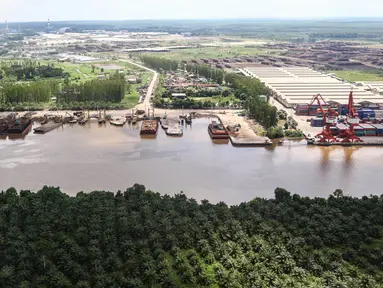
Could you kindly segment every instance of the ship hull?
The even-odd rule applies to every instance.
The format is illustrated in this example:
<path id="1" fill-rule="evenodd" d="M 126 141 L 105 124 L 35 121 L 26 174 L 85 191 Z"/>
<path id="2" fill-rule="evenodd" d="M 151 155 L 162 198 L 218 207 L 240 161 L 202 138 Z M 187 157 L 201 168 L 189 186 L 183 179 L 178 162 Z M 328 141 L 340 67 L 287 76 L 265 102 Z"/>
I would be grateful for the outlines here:
<path id="1" fill-rule="evenodd" d="M 226 131 L 223 133 L 221 131 L 217 132 L 213 130 L 209 124 L 208 131 L 208 132 L 211 138 L 214 139 L 229 139 L 229 135 L 228 134 Z"/>

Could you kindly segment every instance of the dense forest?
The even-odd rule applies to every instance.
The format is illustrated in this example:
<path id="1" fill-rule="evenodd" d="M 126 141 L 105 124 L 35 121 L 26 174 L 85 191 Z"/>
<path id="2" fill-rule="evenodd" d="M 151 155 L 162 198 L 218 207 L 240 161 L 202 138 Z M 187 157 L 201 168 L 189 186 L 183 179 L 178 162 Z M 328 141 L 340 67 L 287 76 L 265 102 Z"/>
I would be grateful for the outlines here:
<path id="1" fill-rule="evenodd" d="M 120 102 L 124 98 L 127 87 L 127 85 L 123 77 L 118 78 L 111 77 L 110 79 L 100 80 L 92 80 L 81 83 L 76 83 L 65 80 L 60 92 L 57 96 L 57 102 L 60 103 L 82 102 L 91 101 L 102 101 L 116 103 Z"/>
<path id="2" fill-rule="evenodd" d="M 7 77 L 8 78 L 15 77 L 16 81 L 29 80 L 33 80 L 41 78 L 53 78 L 51 77 L 62 78 L 69 77 L 69 73 L 65 72 L 62 68 L 58 68 L 54 67 L 54 64 L 41 65 L 40 62 L 30 61 L 4 61 L 0 63 L 0 79 Z"/>
<path id="3" fill-rule="evenodd" d="M 167 71 L 176 71 L 179 67 L 180 62 L 173 60 L 171 60 L 164 58 L 154 56 L 144 55 L 142 57 L 141 55 L 141 60 L 146 66 L 151 68 L 153 69 Z"/>
<path id="4" fill-rule="evenodd" d="M 61 192 L 58 188 L 46 187 L 36 193 L 25 190 L 18 192 L 13 187 L 0 194 L 0 288 L 29 287 L 85 288 L 90 287 L 216 287 L 239 288 L 245 287 L 274 288 L 284 287 L 373 288 L 383 287 L 383 196 L 364 197 L 360 199 L 344 196 L 339 189 L 326 199 L 302 197 L 279 188 L 275 189 L 275 199 L 256 198 L 246 203 L 229 207 L 224 203 L 212 204 L 205 200 L 199 203 L 181 193 L 172 197 L 145 190 L 144 186 L 137 184 L 123 192 L 112 193 L 106 192 L 78 193 L 76 197 L 71 197 Z"/>
<path id="5" fill-rule="evenodd" d="M 58 92 L 60 88 L 60 83 L 56 80 L 46 80 L 42 81 L 34 81 L 26 83 L 0 81 L 0 104 L 4 104 L 13 103 L 13 104 L 27 102 L 32 103 L 49 102 L 52 96 Z"/>
<path id="6" fill-rule="evenodd" d="M 71 81 L 67 77 L 63 81 L 54 79 L 22 82 L 0 80 L 0 111 L 7 111 L 11 110 L 22 111 L 26 109 L 39 110 L 45 105 L 49 103 L 61 109 L 83 109 L 81 108 L 94 109 L 100 108 L 109 109 L 120 109 L 125 107 L 120 103 L 130 85 L 125 82 L 124 76 L 118 73 L 110 74 L 108 79 L 102 80 L 96 79 L 84 82 L 79 82 Z M 56 97 L 57 103 L 51 101 L 51 97 Z"/>
<path id="7" fill-rule="evenodd" d="M 219 84 L 223 83 L 225 73 L 222 69 L 218 69 L 210 67 L 206 65 L 193 64 L 189 63 L 186 66 L 186 70 L 200 76 L 202 76 L 215 82 Z"/>

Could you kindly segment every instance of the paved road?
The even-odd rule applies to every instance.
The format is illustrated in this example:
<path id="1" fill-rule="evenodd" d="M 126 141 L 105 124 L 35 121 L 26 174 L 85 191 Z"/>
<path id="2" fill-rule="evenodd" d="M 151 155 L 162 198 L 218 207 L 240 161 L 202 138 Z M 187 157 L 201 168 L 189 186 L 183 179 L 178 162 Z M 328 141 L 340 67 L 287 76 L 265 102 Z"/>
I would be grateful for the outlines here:
<path id="1" fill-rule="evenodd" d="M 120 61 L 126 62 L 136 66 L 144 69 L 153 73 L 153 76 L 148 88 L 145 98 L 143 102 L 144 103 L 137 104 L 136 107 L 138 109 L 146 110 L 149 108 L 151 108 L 151 103 L 150 101 L 155 89 L 157 84 L 158 77 L 158 73 L 154 70 L 144 66 L 125 59 L 120 59 Z"/>
<path id="2" fill-rule="evenodd" d="M 87 78 L 89 78 L 89 76 L 87 74 L 83 73 L 78 69 L 75 70 L 78 72 L 78 73 L 83 75 Z"/>

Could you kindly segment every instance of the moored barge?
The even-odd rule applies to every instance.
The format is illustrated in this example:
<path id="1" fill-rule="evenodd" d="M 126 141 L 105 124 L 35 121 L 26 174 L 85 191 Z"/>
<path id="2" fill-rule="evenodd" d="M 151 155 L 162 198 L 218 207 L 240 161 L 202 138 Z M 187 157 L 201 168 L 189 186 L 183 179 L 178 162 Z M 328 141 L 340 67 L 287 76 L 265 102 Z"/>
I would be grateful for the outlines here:
<path id="1" fill-rule="evenodd" d="M 140 135 L 153 135 L 157 133 L 158 129 L 158 121 L 156 120 L 144 120 L 142 123 L 141 129 L 140 131 Z"/>
<path id="2" fill-rule="evenodd" d="M 44 134 L 63 125 L 62 123 L 50 122 L 47 123 L 42 125 L 41 126 L 34 129 L 34 133 Z"/>
<path id="3" fill-rule="evenodd" d="M 32 119 L 27 117 L 22 117 L 14 120 L 9 123 L 7 131 L 8 134 L 19 134 L 24 135 L 29 132 L 32 126 Z"/>
<path id="4" fill-rule="evenodd" d="M 223 124 L 217 123 L 216 121 L 212 121 L 212 122 L 208 127 L 208 132 L 211 138 L 214 139 L 229 139 L 229 135 Z"/>

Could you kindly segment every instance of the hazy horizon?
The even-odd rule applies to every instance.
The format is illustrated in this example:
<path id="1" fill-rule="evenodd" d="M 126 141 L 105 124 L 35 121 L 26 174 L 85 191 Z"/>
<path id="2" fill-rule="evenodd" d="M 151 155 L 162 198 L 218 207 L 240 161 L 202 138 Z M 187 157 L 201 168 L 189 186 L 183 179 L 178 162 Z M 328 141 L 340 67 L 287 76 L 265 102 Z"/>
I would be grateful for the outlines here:
<path id="1" fill-rule="evenodd" d="M 198 0 L 187 2 L 172 0 L 143 0 L 134 3 L 118 0 L 68 0 L 62 3 L 46 0 L 21 0 L 17 1 L 7 1 L 3 3 L 0 12 L 0 22 L 45 22 L 48 18 L 52 21 L 103 21 L 136 20 L 220 20 L 229 19 L 276 20 L 310 20 L 356 18 L 382 18 L 383 1 L 373 0 L 366 0 L 362 6 L 360 1 L 352 0 L 323 0 L 319 2 L 304 0 L 269 0 L 260 4 L 253 0 L 238 0 L 234 3 L 228 0 L 212 0 L 208 1 Z"/>

